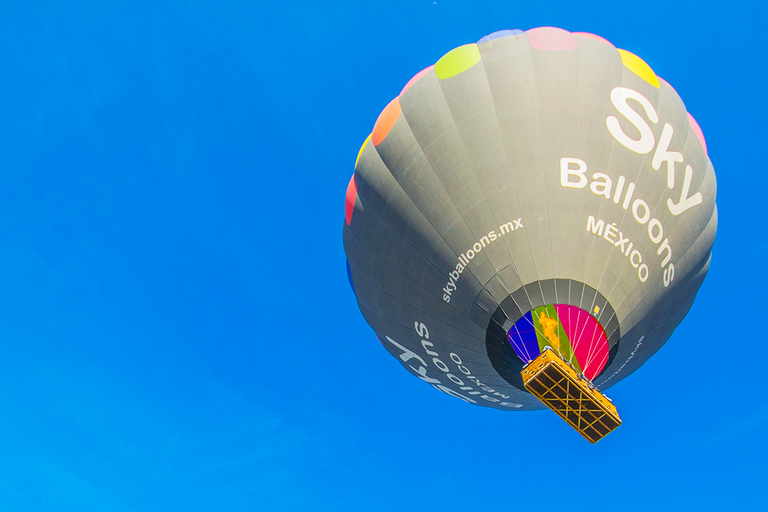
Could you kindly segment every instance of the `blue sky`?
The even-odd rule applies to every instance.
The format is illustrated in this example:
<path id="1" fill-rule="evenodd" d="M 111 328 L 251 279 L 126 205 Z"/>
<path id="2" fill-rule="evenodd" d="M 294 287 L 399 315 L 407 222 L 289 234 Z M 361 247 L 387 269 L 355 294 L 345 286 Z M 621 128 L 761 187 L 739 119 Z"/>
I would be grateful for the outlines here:
<path id="1" fill-rule="evenodd" d="M 239 510 L 508 510 L 592 504 L 631 510 L 764 510 L 768 419 L 761 352 L 767 232 L 763 218 L 765 124 L 764 5 L 751 8 L 695 2 L 596 3 L 483 1 L 311 2 L 182 1 L 30 2 L 5 2 L 0 23 L 0 509 L 32 511 Z M 639 371 L 610 390 L 625 425 L 593 446 L 548 411 L 515 414 L 475 407 L 442 394 L 412 377 L 382 348 L 360 314 L 346 279 L 341 238 L 344 196 L 358 150 L 380 111 L 412 76 L 450 50 L 498 29 L 546 26 L 596 33 L 640 56 L 675 87 L 702 128 L 718 178 L 719 227 L 711 269 L 693 309 L 666 346 Z"/>

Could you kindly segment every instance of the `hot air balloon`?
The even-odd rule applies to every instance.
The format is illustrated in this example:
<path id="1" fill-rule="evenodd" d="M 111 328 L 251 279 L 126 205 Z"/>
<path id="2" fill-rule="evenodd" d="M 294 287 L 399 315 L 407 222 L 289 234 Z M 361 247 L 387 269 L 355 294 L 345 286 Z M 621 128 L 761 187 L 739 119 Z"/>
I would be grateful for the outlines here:
<path id="1" fill-rule="evenodd" d="M 674 89 L 640 58 L 596 35 L 544 27 L 527 30 L 503 30 L 451 51 L 407 82 L 400 94 L 385 107 L 359 152 L 347 191 L 343 234 L 348 276 L 362 314 L 384 346 L 409 372 L 436 389 L 469 403 L 504 410 L 553 409 L 593 443 L 620 424 L 620 417 L 602 392 L 633 373 L 661 348 L 688 312 L 708 270 L 717 225 L 716 180 L 702 132 Z"/>

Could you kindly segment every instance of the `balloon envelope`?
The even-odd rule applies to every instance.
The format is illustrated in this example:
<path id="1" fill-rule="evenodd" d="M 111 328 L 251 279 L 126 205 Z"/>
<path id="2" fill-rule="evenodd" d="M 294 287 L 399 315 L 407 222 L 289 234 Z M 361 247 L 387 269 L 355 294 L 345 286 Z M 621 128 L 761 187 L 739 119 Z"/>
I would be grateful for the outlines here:
<path id="1" fill-rule="evenodd" d="M 525 31 L 501 31 L 455 49 L 410 80 L 400 94 L 384 109 L 359 153 L 346 198 L 344 237 L 348 275 L 362 313 L 386 349 L 411 373 L 441 391 L 474 404 L 509 410 L 538 409 L 544 406 L 523 387 L 520 370 L 548 345 L 603 390 L 634 372 L 665 343 L 690 308 L 707 271 L 717 224 L 715 176 L 702 132 L 674 89 L 638 57 L 594 35 L 546 27 Z"/>

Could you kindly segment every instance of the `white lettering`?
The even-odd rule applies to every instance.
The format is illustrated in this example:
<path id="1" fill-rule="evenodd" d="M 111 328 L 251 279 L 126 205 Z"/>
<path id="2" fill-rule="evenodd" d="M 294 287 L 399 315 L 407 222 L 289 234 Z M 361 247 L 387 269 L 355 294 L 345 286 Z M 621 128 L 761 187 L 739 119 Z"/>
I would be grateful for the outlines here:
<path id="1" fill-rule="evenodd" d="M 649 208 L 647 204 L 644 200 L 640 199 L 636 199 L 633 203 L 632 208 L 633 215 L 636 221 L 641 224 L 645 224 L 649 220 L 650 216 L 650 212 Z M 638 211 L 640 206 L 642 206 L 644 210 L 643 215 L 640 215 Z"/>
<path id="2" fill-rule="evenodd" d="M 661 255 L 666 249 L 667 253 L 664 258 L 661 263 L 661 267 L 664 267 L 668 263 L 672 256 L 672 250 L 668 239 L 665 239 L 663 243 L 659 247 L 656 254 Z"/>
<path id="3" fill-rule="evenodd" d="M 602 236 L 604 226 L 604 222 L 601 218 L 597 223 L 592 215 L 589 215 L 587 222 L 587 231 L 591 231 L 594 235 L 598 236 Z"/>
<path id="4" fill-rule="evenodd" d="M 617 205 L 619 201 L 622 193 L 625 182 L 625 177 L 622 175 L 620 175 L 617 181 L 617 183 L 616 190 L 614 195 L 613 202 Z"/>
<path id="5" fill-rule="evenodd" d="M 423 367 L 427 367 L 427 363 L 417 354 L 413 352 L 407 348 L 401 345 L 392 339 L 388 336 L 385 338 L 392 344 L 401 350 L 400 358 L 403 362 L 407 362 L 412 359 L 416 359 L 420 362 Z M 409 365 L 414 371 L 419 371 L 412 367 L 414 366 Z"/>
<path id="6" fill-rule="evenodd" d="M 641 264 L 638 270 L 638 278 L 639 278 L 641 282 L 646 282 L 648 278 L 649 272 L 648 268 L 646 264 Z"/>
<path id="7" fill-rule="evenodd" d="M 622 206 L 624 210 L 628 210 L 635 188 L 635 184 L 634 182 L 630 182 L 629 187 L 628 185 L 627 193 L 623 202 Z"/>
<path id="8" fill-rule="evenodd" d="M 428 348 L 428 346 L 430 347 L 435 346 L 430 342 L 424 339 L 421 340 L 422 346 L 427 354 L 431 356 L 437 356 L 438 354 L 439 353 L 433 351 Z"/>
<path id="9" fill-rule="evenodd" d="M 587 179 L 585 175 L 587 169 L 587 165 L 583 160 L 576 158 L 565 158 L 561 158 L 561 184 L 563 187 L 576 188 L 584 188 L 587 183 Z M 569 177 L 578 177 L 578 181 L 574 182 L 570 181 Z M 571 168 L 571 164 L 578 166 L 576 169 Z"/>
<path id="10" fill-rule="evenodd" d="M 442 291 L 444 292 L 443 297 L 444 302 L 449 303 L 451 299 L 452 292 L 457 289 L 457 285 L 462 273 L 474 258 L 478 254 L 486 247 L 506 234 L 513 232 L 523 227 L 522 218 L 517 219 L 506 223 L 499 226 L 500 233 L 497 233 L 495 229 L 489 231 L 487 235 L 481 236 L 479 240 L 472 244 L 472 248 L 457 256 L 458 261 L 454 269 L 448 272 L 448 281 Z M 420 327 L 416 326 L 418 333 Z"/>
<path id="11" fill-rule="evenodd" d="M 427 328 L 425 324 L 424 323 L 420 323 L 417 321 L 418 322 L 414 322 L 414 328 L 419 336 L 425 339 L 429 339 L 429 333 Z"/>
<path id="12" fill-rule="evenodd" d="M 436 357 L 435 356 L 432 360 L 433 364 L 439 369 L 445 373 L 448 373 L 450 370 L 446 364 Z"/>
<path id="13" fill-rule="evenodd" d="M 592 175 L 593 181 L 590 185 L 590 189 L 594 194 L 598 195 L 602 195 L 609 199 L 610 197 L 612 182 L 611 178 L 605 173 L 596 172 Z"/>
<path id="14" fill-rule="evenodd" d="M 610 94 L 610 99 L 616 109 L 639 131 L 640 139 L 634 139 L 628 136 L 622 129 L 618 119 L 614 116 L 607 116 L 606 121 L 607 127 L 612 136 L 621 144 L 632 151 L 641 154 L 647 154 L 654 148 L 655 141 L 652 129 L 641 115 L 630 106 L 627 101 L 631 99 L 637 102 L 641 105 L 650 121 L 655 124 L 659 120 L 657 112 L 648 99 L 638 92 L 624 87 L 615 87 Z"/>
<path id="15" fill-rule="evenodd" d="M 654 170 L 659 170 L 662 163 L 666 161 L 667 165 L 667 185 L 670 190 L 674 187 L 675 177 L 675 162 L 682 163 L 684 160 L 682 153 L 675 151 L 668 151 L 670 141 L 674 132 L 673 128 L 669 123 L 665 123 L 658 145 L 654 154 L 652 162 L 652 166 Z"/>
<path id="16" fill-rule="evenodd" d="M 701 192 L 697 192 L 691 196 L 688 195 L 690 191 L 690 187 L 693 175 L 693 171 L 691 165 L 686 165 L 683 187 L 682 187 L 680 199 L 678 203 L 674 203 L 670 197 L 667 201 L 668 209 L 675 216 L 679 215 L 692 207 L 702 203 L 703 198 Z"/>
<path id="17" fill-rule="evenodd" d="M 476 401 L 464 396 L 457 392 L 441 384 L 433 384 L 434 388 L 447 394 L 463 400 L 469 403 L 476 404 Z"/>
<path id="18" fill-rule="evenodd" d="M 614 246 L 618 247 L 621 246 L 621 252 L 624 253 L 625 249 L 625 247 L 624 249 L 625 243 L 629 242 L 629 237 L 625 238 L 622 232 L 620 230 L 619 232 L 619 236 L 618 241 L 614 242 Z"/>
<path id="19" fill-rule="evenodd" d="M 668 267 L 664 270 L 663 275 L 663 282 L 665 287 L 668 287 L 673 280 L 674 279 L 675 267 L 673 263 L 670 263 Z"/>
<path id="20" fill-rule="evenodd" d="M 663 236 L 663 227 L 658 219 L 652 218 L 648 224 L 648 234 L 650 239 L 654 244 L 658 244 L 662 240 Z M 658 229 L 658 233 L 654 235 L 654 228 Z"/>

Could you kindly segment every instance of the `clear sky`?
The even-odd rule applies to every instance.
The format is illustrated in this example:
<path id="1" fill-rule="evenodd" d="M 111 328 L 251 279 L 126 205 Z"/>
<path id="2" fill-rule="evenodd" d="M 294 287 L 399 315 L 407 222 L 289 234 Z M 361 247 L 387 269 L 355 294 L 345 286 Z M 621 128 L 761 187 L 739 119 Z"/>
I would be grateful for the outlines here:
<path id="1" fill-rule="evenodd" d="M 515 510 L 607 507 L 620 510 L 766 510 L 765 473 L 768 451 L 762 292 L 768 285 L 765 211 L 766 77 L 764 3 L 650 1 L 625 3 L 476 1 L 294 2 L 156 0 L 2 3 L 0 22 L 0 511 L 72 511 Z M 641 57 L 675 87 L 702 128 L 718 178 L 719 227 L 711 269 L 692 310 L 665 347 L 639 371 L 609 390 L 625 424 L 593 446 L 549 411 L 514 413 L 475 407 L 438 392 L 407 373 L 381 346 L 360 314 L 346 278 L 342 240 L 344 196 L 358 150 L 380 112 L 412 76 L 451 49 L 498 30 L 549 25 L 598 34 Z"/>

